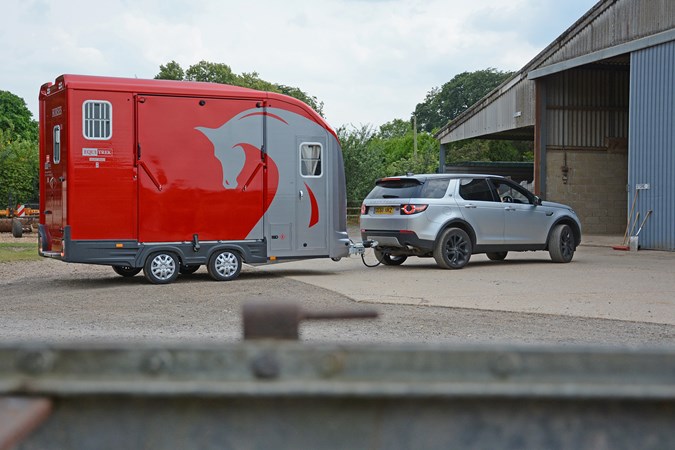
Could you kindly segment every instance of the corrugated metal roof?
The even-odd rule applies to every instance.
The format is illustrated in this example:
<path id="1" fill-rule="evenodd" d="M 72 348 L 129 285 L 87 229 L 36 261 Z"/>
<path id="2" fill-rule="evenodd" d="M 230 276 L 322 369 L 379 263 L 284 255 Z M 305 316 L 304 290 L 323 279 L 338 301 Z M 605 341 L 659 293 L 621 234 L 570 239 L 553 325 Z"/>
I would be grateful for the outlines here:
<path id="1" fill-rule="evenodd" d="M 675 29 L 675 0 L 602 0 L 595 5 L 583 16 L 513 76 L 439 131 L 436 136 L 443 144 L 464 139 L 498 133 L 517 128 L 533 126 L 535 122 L 535 81 L 527 78 L 530 72 L 613 47 Z M 666 39 L 675 39 L 675 35 L 667 34 Z"/>

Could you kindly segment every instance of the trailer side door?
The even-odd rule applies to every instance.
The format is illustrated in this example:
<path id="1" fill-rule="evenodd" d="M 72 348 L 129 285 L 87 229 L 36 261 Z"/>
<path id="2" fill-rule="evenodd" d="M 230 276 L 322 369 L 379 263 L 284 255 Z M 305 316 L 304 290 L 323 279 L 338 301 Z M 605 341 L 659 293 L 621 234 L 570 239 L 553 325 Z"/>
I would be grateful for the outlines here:
<path id="1" fill-rule="evenodd" d="M 139 242 L 165 242 L 188 241 L 196 234 L 200 240 L 239 240 L 263 238 L 262 218 L 267 200 L 264 187 L 263 128 L 263 113 L 257 114 L 256 100 L 223 99 L 140 95 L 136 99 L 137 117 L 137 149 L 139 216 Z"/>

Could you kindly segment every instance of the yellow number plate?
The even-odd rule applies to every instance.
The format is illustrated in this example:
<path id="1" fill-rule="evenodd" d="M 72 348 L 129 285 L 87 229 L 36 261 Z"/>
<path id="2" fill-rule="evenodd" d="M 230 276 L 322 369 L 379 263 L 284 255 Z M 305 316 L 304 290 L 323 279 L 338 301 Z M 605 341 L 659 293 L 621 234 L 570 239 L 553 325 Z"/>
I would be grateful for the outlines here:
<path id="1" fill-rule="evenodd" d="M 385 206 L 387 207 L 375 207 L 375 214 L 380 215 L 390 215 L 394 214 L 394 207 L 390 206 Z"/>

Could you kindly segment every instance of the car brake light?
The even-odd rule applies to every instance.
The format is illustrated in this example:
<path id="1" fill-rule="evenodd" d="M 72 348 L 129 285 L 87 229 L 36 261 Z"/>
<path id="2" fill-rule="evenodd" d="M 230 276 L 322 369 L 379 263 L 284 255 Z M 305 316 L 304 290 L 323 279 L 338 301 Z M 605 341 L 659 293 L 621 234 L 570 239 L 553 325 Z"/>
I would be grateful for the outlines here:
<path id="1" fill-rule="evenodd" d="M 415 214 L 420 213 L 426 210 L 428 206 L 427 204 L 404 204 L 406 205 L 401 205 L 401 206 L 400 210 L 402 215 L 411 215 Z"/>

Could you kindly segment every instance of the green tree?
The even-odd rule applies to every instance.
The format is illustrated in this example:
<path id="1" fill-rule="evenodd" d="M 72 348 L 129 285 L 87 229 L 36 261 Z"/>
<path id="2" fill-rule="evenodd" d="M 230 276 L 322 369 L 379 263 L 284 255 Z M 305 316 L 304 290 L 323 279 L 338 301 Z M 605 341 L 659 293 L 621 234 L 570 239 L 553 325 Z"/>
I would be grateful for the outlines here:
<path id="1" fill-rule="evenodd" d="M 414 132 L 410 122 L 398 118 L 381 126 L 377 132 L 370 126 L 366 125 L 359 128 L 353 127 L 349 128 L 343 127 L 337 130 L 342 147 L 345 164 L 345 172 L 347 183 L 347 197 L 350 202 L 362 201 L 373 187 L 376 180 L 386 176 L 402 175 L 409 172 L 416 173 L 437 173 L 439 157 L 439 142 L 428 132 L 419 132 L 417 137 L 418 143 L 418 152 L 414 153 Z"/>
<path id="2" fill-rule="evenodd" d="M 0 91 L 0 130 L 4 132 L 5 138 L 9 140 L 26 139 L 30 141 L 37 142 L 38 138 L 38 125 L 36 121 L 32 119 L 32 114 L 23 99 L 7 91 Z"/>
<path id="3" fill-rule="evenodd" d="M 311 96 L 298 88 L 294 87 L 284 86 L 286 85 L 275 84 L 275 91 L 295 98 L 302 101 L 307 104 L 314 109 L 317 113 L 323 117 L 323 111 L 324 103 L 318 100 L 316 96 Z"/>
<path id="4" fill-rule="evenodd" d="M 202 60 L 198 63 L 191 66 L 185 71 L 185 79 L 189 81 L 193 81 L 208 82 L 226 84 L 233 84 L 237 85 L 237 77 L 228 65 L 221 63 L 213 63 Z"/>
<path id="5" fill-rule="evenodd" d="M 155 79 L 176 80 L 185 80 L 185 72 L 182 68 L 176 61 L 172 60 L 165 65 L 160 65 L 160 72 L 154 77 Z"/>
<path id="6" fill-rule="evenodd" d="M 487 69 L 471 72 L 465 72 L 458 74 L 440 88 L 436 87 L 431 89 L 423 102 L 418 104 L 415 109 L 419 128 L 429 132 L 444 126 L 479 100 L 512 75 L 514 72 L 506 72 L 491 68 Z"/>
<path id="7" fill-rule="evenodd" d="M 417 132 L 417 151 L 415 151 L 415 133 L 411 122 L 399 119 L 395 119 L 381 126 L 379 132 L 370 145 L 380 147 L 385 159 L 386 165 L 384 175 L 389 176 L 399 175 L 407 173 L 425 173 L 436 172 L 438 168 L 439 150 L 439 144 L 431 134 L 425 131 Z"/>
<path id="8" fill-rule="evenodd" d="M 13 203 L 33 201 L 38 200 L 38 160 L 39 156 L 38 145 L 38 123 L 32 119 L 32 114 L 23 99 L 7 91 L 0 91 L 0 206 L 4 206 L 11 194 Z"/>
<path id="9" fill-rule="evenodd" d="M 237 74 L 232 71 L 231 67 L 226 64 L 209 62 L 203 60 L 185 70 L 176 62 L 172 60 L 165 65 L 160 65 L 160 71 L 154 79 L 163 79 L 208 82 L 234 85 L 264 91 L 280 93 L 293 97 L 307 104 L 323 117 L 323 108 L 324 104 L 315 97 L 308 94 L 298 88 L 269 82 L 260 78 L 257 72 Z"/>
<path id="10" fill-rule="evenodd" d="M 8 205 L 13 207 L 20 202 L 35 202 L 38 198 L 38 161 L 39 157 L 37 143 L 25 139 L 11 140 L 6 133 L 0 130 L 0 205 L 4 206 L 11 196 L 13 205 Z"/>
<path id="11" fill-rule="evenodd" d="M 336 131 L 342 147 L 345 170 L 347 197 L 348 201 L 355 202 L 362 201 L 374 185 L 375 181 L 384 174 L 384 159 L 380 147 L 370 145 L 375 135 L 371 126 L 364 125 L 359 128 L 353 127 L 341 127 Z"/>

